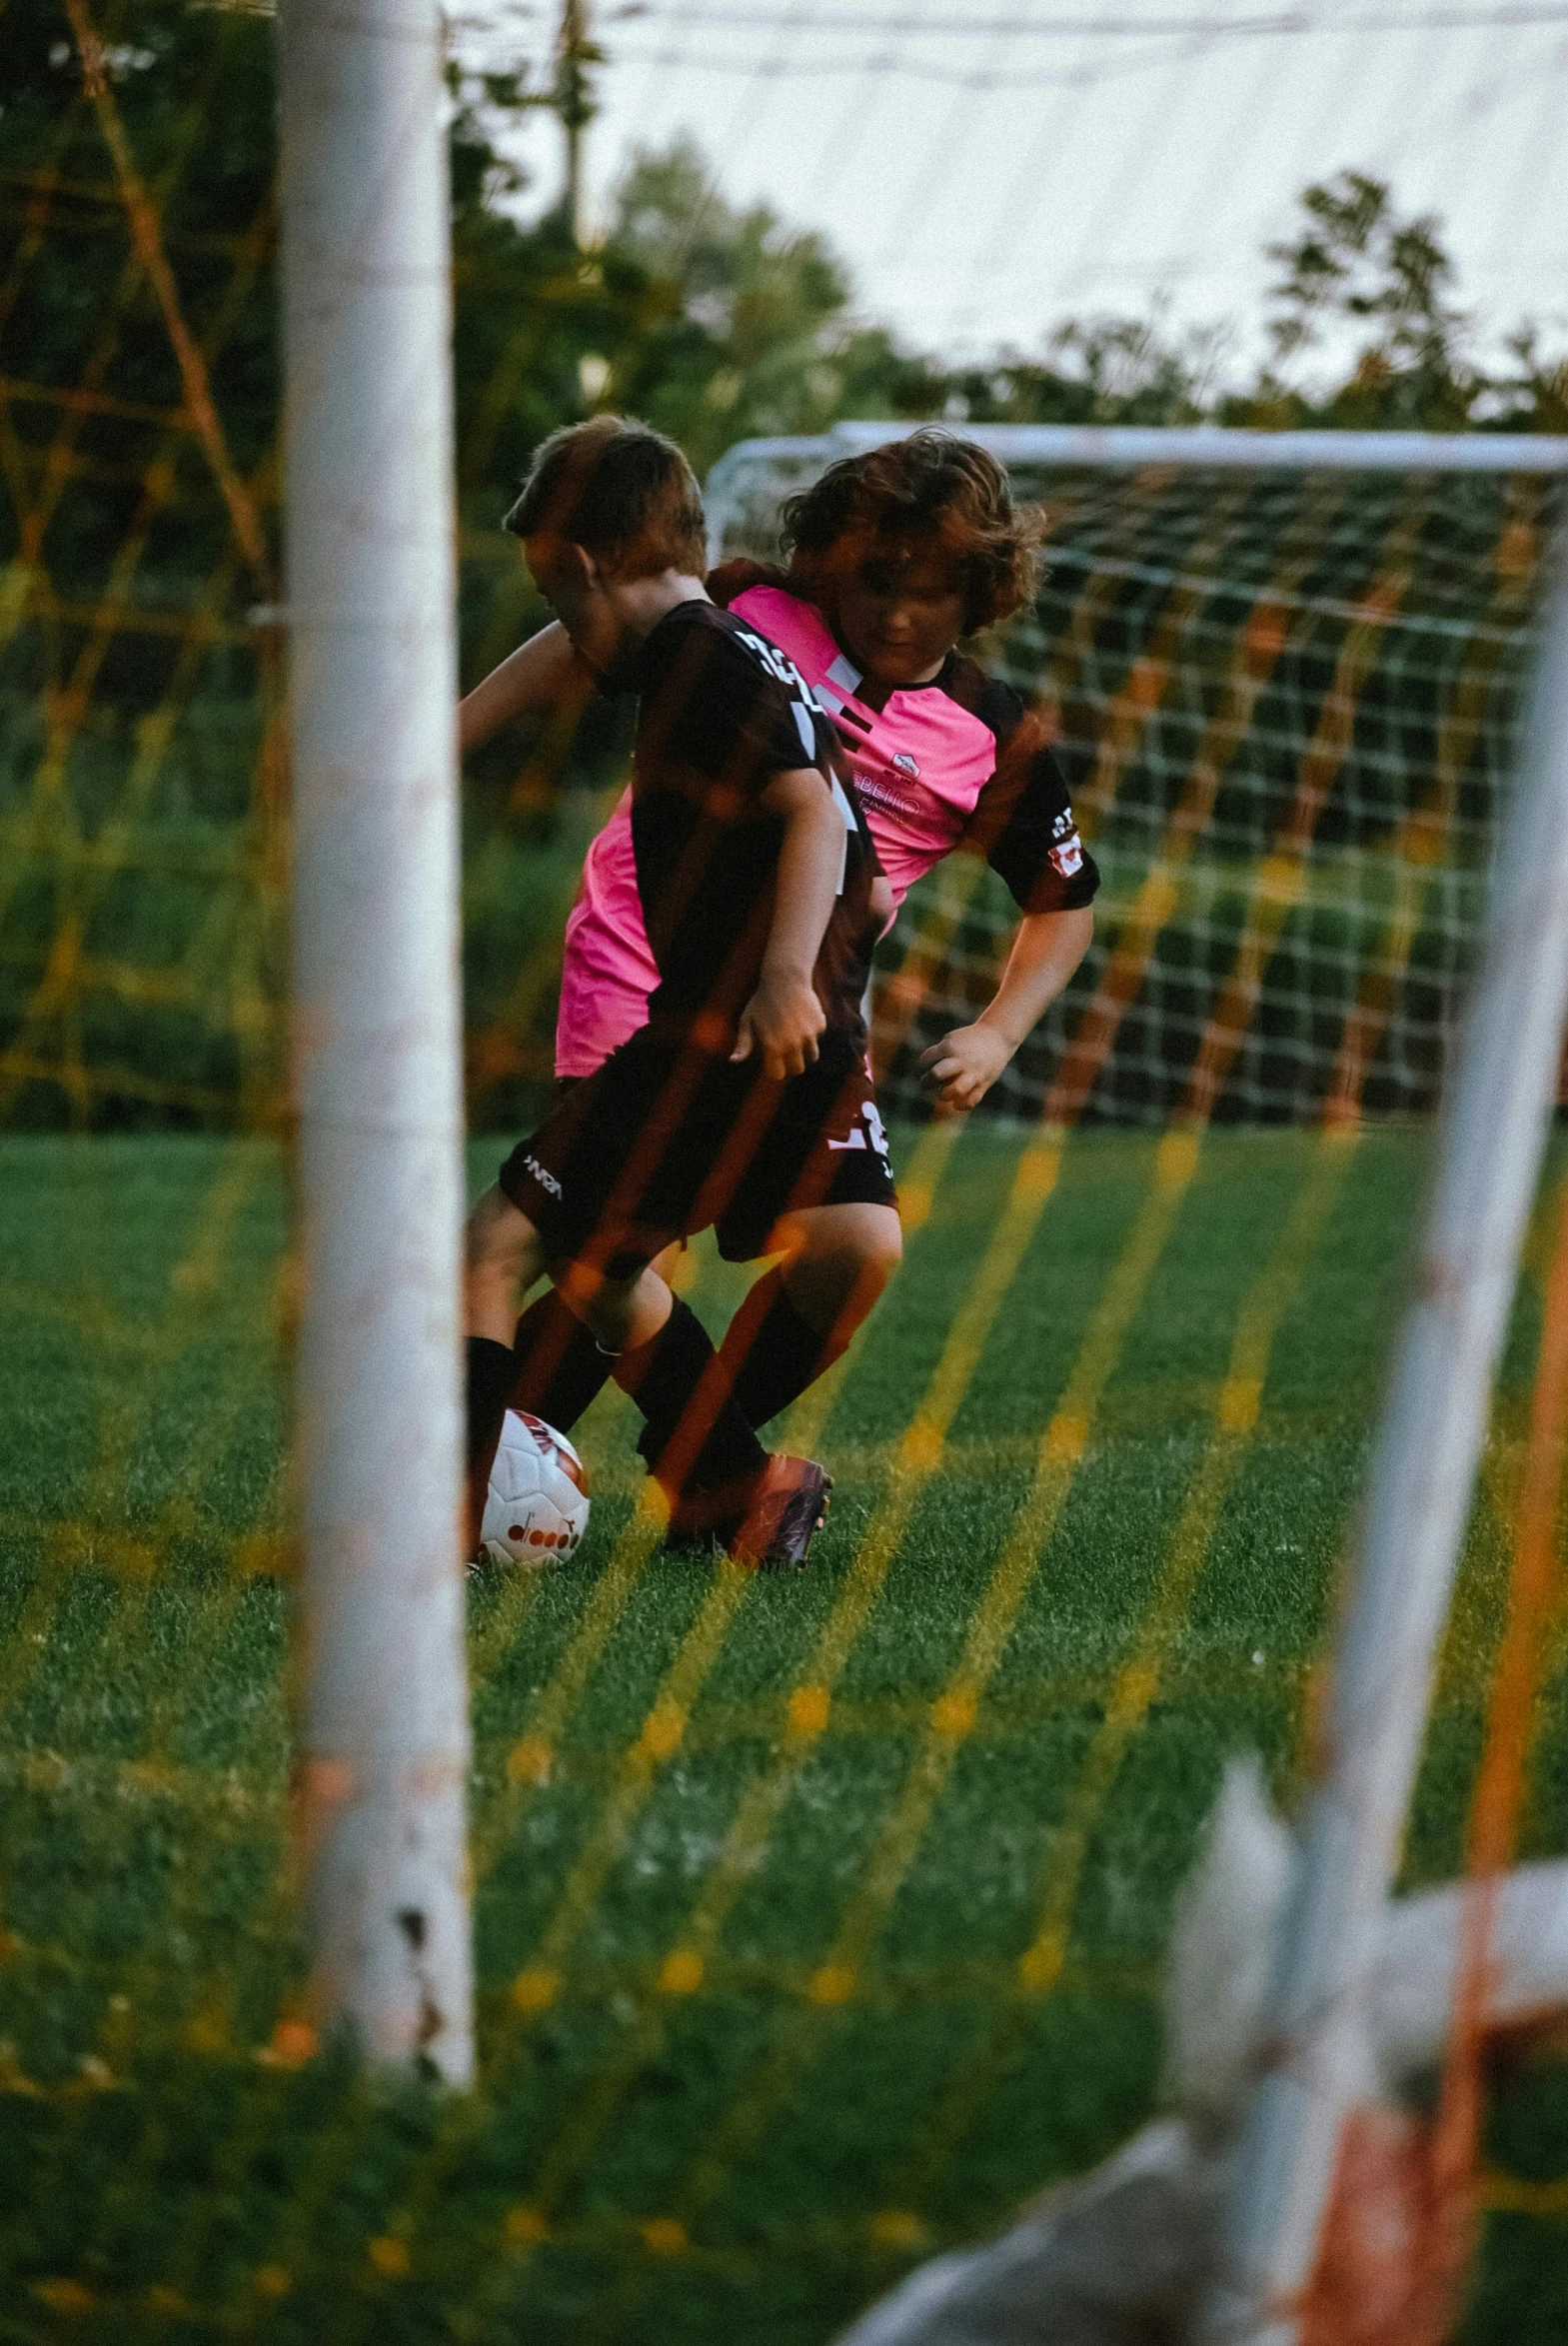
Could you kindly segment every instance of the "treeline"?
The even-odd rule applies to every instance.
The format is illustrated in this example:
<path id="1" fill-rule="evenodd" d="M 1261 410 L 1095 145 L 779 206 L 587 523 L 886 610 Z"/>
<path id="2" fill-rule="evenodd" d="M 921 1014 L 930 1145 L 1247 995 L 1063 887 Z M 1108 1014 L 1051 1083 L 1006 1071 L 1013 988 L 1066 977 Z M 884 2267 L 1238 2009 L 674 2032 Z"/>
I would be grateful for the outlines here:
<path id="1" fill-rule="evenodd" d="M 1273 270 L 1262 327 L 1263 360 L 1244 389 L 1226 377 L 1237 333 L 1229 325 L 1176 331 L 1157 307 L 1152 317 L 1067 321 L 1048 334 L 1043 359 L 1006 356 L 991 365 L 938 374 L 946 412 L 986 421 L 1171 425 L 1203 422 L 1270 429 L 1568 432 L 1568 356 L 1545 354 L 1539 328 L 1524 322 L 1507 338 L 1500 363 L 1478 357 L 1476 323 L 1455 301 L 1455 271 L 1435 217 L 1403 217 L 1388 185 L 1349 169 L 1301 192 L 1294 235 L 1266 249 Z"/>
<path id="2" fill-rule="evenodd" d="M 688 145 L 634 159 L 601 243 L 580 253 L 559 214 L 519 224 L 520 173 L 498 153 L 496 126 L 510 107 L 539 103 L 517 77 L 463 76 L 454 68 L 453 188 L 459 465 L 465 516 L 483 527 L 548 429 L 602 405 L 640 413 L 679 437 L 702 470 L 732 441 L 759 433 L 813 432 L 844 416 L 1024 422 L 1224 422 L 1322 428 L 1557 431 L 1568 428 L 1568 366 L 1522 326 L 1500 366 L 1479 361 L 1437 221 L 1404 217 L 1387 187 L 1353 171 L 1303 193 L 1296 233 L 1274 248 L 1263 366 L 1238 390 L 1222 331 L 1180 331 L 1163 316 L 1066 321 L 981 365 L 955 366 L 859 319 L 846 271 L 820 235 L 726 201 L 706 160 Z M 209 356 L 217 404 L 237 466 L 267 492 L 278 414 L 273 26 L 262 14 L 177 0 L 121 0 L 102 15 L 113 94 L 138 170 L 155 203 L 186 319 Z M 153 293 L 131 261 L 125 218 L 61 0 L 8 0 L 0 52 L 0 230 L 12 256 L 0 347 L 21 455 L 58 437 L 51 391 L 98 402 L 70 438 L 111 466 L 134 452 L 134 417 L 109 418 L 103 404 L 175 410 L 183 394 Z M 138 482 L 100 480 L 80 461 L 48 524 L 52 568 L 119 546 L 133 518 Z M 146 564 L 156 572 L 185 535 L 179 567 L 208 567 L 222 507 L 202 521 L 184 487 L 197 488 L 201 467 L 167 499 Z M 1350 354 L 1343 378 L 1312 394 L 1302 389 L 1327 351 Z"/>

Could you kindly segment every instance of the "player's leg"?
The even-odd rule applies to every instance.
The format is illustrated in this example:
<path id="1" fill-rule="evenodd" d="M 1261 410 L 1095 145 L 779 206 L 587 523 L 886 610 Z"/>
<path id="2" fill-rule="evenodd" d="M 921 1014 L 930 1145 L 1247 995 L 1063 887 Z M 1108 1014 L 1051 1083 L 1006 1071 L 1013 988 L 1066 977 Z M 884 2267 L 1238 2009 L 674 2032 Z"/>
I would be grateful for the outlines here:
<path id="1" fill-rule="evenodd" d="M 532 1219 L 496 1184 L 483 1193 L 470 1212 L 465 1231 L 465 1322 L 470 1335 L 512 1346 L 518 1293 L 533 1284 L 547 1268 L 541 1234 Z"/>
<path id="2" fill-rule="evenodd" d="M 767 1250 L 784 1256 L 754 1285 L 733 1318 L 720 1349 L 738 1406 L 749 1424 L 759 1428 L 789 1405 L 839 1357 L 891 1278 L 901 1257 L 901 1230 L 896 1208 L 881 1202 L 840 1202 L 800 1208 L 784 1216 L 771 1235 Z"/>
<path id="3" fill-rule="evenodd" d="M 472 1513 L 493 1459 L 516 1374 L 512 1337 L 518 1297 L 545 1269 L 543 1244 L 537 1227 L 497 1184 L 476 1201 L 465 1230 L 466 1420 L 466 1465 Z"/>
<path id="4" fill-rule="evenodd" d="M 518 1316 L 512 1338 L 516 1366 L 509 1406 L 538 1416 L 560 1431 L 570 1431 L 609 1378 L 611 1361 L 586 1324 L 575 1315 L 551 1285 Z M 592 926 L 604 927 L 610 907 L 629 908 L 639 921 L 629 808 L 625 802 L 591 849 L 586 872 L 603 864 L 610 848 L 609 880 L 597 880 L 568 928 L 562 982 L 562 1019 L 557 1036 L 577 1052 L 587 1043 L 599 1052 L 599 1065 L 643 1023 L 646 999 L 628 1031 L 620 1024 L 624 1009 L 618 988 L 607 988 L 601 971 L 586 972 L 581 941 L 574 947 L 575 926 L 586 909 Z M 565 1103 L 587 1078 L 577 1074 L 558 1080 L 558 1098 Z"/>
<path id="5" fill-rule="evenodd" d="M 539 1131 L 512 1153 L 494 1184 L 471 1209 L 466 1231 L 465 1308 L 468 1343 L 467 1469 L 472 1512 L 482 1495 L 506 1408 L 530 1405 L 517 1395 L 519 1302 L 547 1269 L 547 1255 L 570 1253 L 574 1234 L 583 1235 L 581 1218 L 564 1234 L 556 1225 L 563 1195 L 560 1175 L 548 1168 L 568 1162 L 598 1086 L 592 1082 L 574 1087 Z M 595 1391 L 608 1370 L 591 1333 L 551 1293 L 547 1299 L 558 1356 L 570 1347 L 591 1364 Z M 546 1184 L 515 1193 L 514 1175 L 532 1167 Z M 548 1418 L 564 1430 L 572 1418 Z"/>
<path id="6" fill-rule="evenodd" d="M 768 1455 L 735 1406 L 705 1329 L 656 1271 L 635 1260 L 598 1268 L 578 1257 L 547 1264 L 544 1241 L 535 1222 L 498 1184 L 478 1200 L 467 1229 L 466 1304 L 468 1328 L 468 1457 L 471 1491 L 477 1493 L 489 1468 L 507 1406 L 518 1406 L 518 1363 L 514 1346 L 502 1339 L 513 1327 L 518 1289 L 549 1268 L 555 1320 L 566 1319 L 571 1347 L 593 1349 L 598 1384 L 613 1372 L 645 1414 L 644 1447 L 652 1470 L 674 1498 L 689 1477 L 709 1488 L 743 1486 L 763 1472 Z M 548 1166 L 550 1144 L 542 1137 L 536 1146 Z"/>
<path id="7" fill-rule="evenodd" d="M 671 1504 L 670 1535 L 677 1544 L 713 1540 L 740 1559 L 764 1565 L 804 1564 L 813 1533 L 824 1517 L 829 1480 L 813 1461 L 769 1454 L 736 1406 L 726 1373 L 700 1320 L 652 1268 L 618 1279 L 576 1262 L 552 1268 L 558 1291 L 613 1356 L 612 1373 L 645 1416 L 640 1448 Z"/>
<path id="8" fill-rule="evenodd" d="M 675 1233 L 703 1222 L 701 1198 L 731 1139 L 743 1129 L 757 1077 L 695 1052 L 639 1038 L 608 1062 L 502 1170 L 500 1187 L 539 1231 L 552 1255 L 551 1277 L 567 1304 L 616 1358 L 614 1373 L 647 1420 L 639 1446 L 672 1501 L 672 1531 L 708 1533 L 755 1561 L 802 1561 L 823 1502 L 826 1479 L 811 1462 L 771 1460 L 733 1401 L 725 1372 L 701 1323 L 648 1265 Z"/>
<path id="9" fill-rule="evenodd" d="M 763 1251 L 784 1257 L 757 1282 L 736 1312 L 720 1349 L 741 1414 L 759 1428 L 789 1406 L 841 1355 L 897 1268 L 901 1255 L 901 1232 L 896 1209 L 880 1204 L 842 1203 L 802 1208 L 777 1223 Z M 509 1406 L 533 1413 L 568 1433 L 610 1377 L 612 1362 L 591 1331 L 552 1288 L 529 1305 L 516 1324 L 514 1377 Z"/>
<path id="10" fill-rule="evenodd" d="M 674 1499 L 689 1476 L 711 1484 L 739 1482 L 761 1470 L 768 1454 L 737 1411 L 707 1331 L 653 1266 L 629 1265 L 623 1275 L 595 1270 L 579 1260 L 552 1269 L 559 1298 L 590 1327 L 616 1380 L 638 1404 L 646 1420 L 640 1445 L 652 1471 Z"/>
<path id="11" fill-rule="evenodd" d="M 518 1317 L 513 1337 L 515 1370 L 509 1406 L 535 1414 L 560 1431 L 570 1432 L 611 1375 L 611 1359 L 590 1328 L 575 1315 L 553 1286 L 548 1288 Z M 653 1265 L 665 1276 L 680 1249 L 671 1247 Z"/>
<path id="12" fill-rule="evenodd" d="M 793 1400 L 841 1353 L 893 1272 L 901 1255 L 901 1232 L 886 1141 L 867 1071 L 857 1057 L 846 1067 L 821 1067 L 798 1080 L 716 1228 L 721 1253 L 730 1261 L 783 1252 L 785 1259 L 757 1283 L 737 1313 L 720 1351 L 743 1414 L 759 1426 Z"/>
<path id="13" fill-rule="evenodd" d="M 610 1376 L 612 1363 L 589 1326 L 578 1318 L 553 1286 L 532 1301 L 517 1319 L 513 1337 L 513 1377 L 509 1406 L 536 1415 L 562 1432 L 570 1432 Z"/>

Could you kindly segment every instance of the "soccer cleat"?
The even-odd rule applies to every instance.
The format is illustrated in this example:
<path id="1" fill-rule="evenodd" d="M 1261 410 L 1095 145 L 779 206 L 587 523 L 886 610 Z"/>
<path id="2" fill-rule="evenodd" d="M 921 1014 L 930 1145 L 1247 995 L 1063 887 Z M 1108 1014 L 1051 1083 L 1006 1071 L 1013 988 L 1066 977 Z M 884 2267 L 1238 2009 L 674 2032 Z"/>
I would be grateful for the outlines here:
<path id="1" fill-rule="evenodd" d="M 677 1549 L 721 1549 L 735 1560 L 763 1569 L 805 1565 L 812 1537 L 824 1520 L 832 1479 L 813 1461 L 774 1453 L 757 1474 L 719 1489 L 688 1492 L 673 1507 L 665 1545 Z"/>
<path id="2" fill-rule="evenodd" d="M 731 1557 L 767 1569 L 790 1565 L 803 1570 L 812 1538 L 825 1519 L 832 1479 L 813 1461 L 778 1454 L 771 1456 L 745 1516 L 727 1546 Z"/>

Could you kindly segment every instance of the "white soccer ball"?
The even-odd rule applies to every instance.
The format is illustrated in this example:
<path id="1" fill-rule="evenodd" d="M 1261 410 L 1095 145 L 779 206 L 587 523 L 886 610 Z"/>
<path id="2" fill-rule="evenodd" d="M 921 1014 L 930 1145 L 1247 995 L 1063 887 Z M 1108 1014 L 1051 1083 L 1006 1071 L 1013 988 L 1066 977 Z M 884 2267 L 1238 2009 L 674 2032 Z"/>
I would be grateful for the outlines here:
<path id="1" fill-rule="evenodd" d="M 533 1567 L 557 1561 L 577 1549 L 589 1520 L 590 1505 L 583 1463 L 571 1440 L 533 1414 L 507 1410 L 490 1475 L 481 1528 L 481 1545 L 492 1562 Z"/>

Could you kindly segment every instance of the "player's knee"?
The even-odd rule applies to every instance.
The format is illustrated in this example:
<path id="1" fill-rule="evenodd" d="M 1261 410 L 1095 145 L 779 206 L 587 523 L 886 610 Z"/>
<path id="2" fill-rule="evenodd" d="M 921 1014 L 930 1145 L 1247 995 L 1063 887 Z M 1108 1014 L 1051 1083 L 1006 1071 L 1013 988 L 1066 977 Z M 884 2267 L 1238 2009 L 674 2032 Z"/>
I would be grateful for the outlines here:
<path id="1" fill-rule="evenodd" d="M 814 1295 L 845 1302 L 853 1295 L 868 1301 L 878 1295 L 897 1267 L 902 1249 L 899 1219 L 894 1208 L 872 1204 L 847 1204 L 822 1207 L 799 1217 L 798 1242 L 785 1271 L 791 1290 L 809 1288 Z"/>
<path id="2" fill-rule="evenodd" d="M 902 1233 L 897 1213 L 893 1208 L 873 1205 L 855 1209 L 857 1217 L 853 1239 L 860 1279 L 867 1283 L 874 1282 L 877 1291 L 888 1282 L 899 1265 L 902 1253 Z"/>
<path id="3" fill-rule="evenodd" d="M 641 1347 L 656 1335 L 670 1312 L 669 1289 L 656 1271 L 639 1263 L 599 1267 L 573 1261 L 551 1264 L 551 1275 L 564 1300 L 583 1319 L 605 1350 L 616 1353 Z"/>

